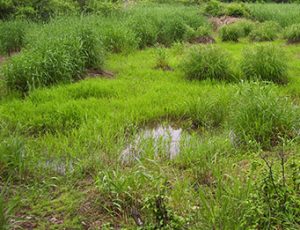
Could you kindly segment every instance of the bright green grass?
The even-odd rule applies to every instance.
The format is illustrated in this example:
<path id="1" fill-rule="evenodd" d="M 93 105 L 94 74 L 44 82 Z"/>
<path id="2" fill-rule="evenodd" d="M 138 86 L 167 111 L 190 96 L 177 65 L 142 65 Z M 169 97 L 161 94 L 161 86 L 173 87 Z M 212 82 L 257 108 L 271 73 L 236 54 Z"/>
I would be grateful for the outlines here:
<path id="1" fill-rule="evenodd" d="M 188 48 L 176 44 L 175 48 L 166 49 L 167 59 L 174 71 L 164 71 L 155 69 L 156 61 L 155 47 L 125 55 L 117 54 L 110 55 L 104 68 L 114 73 L 115 77 L 111 79 L 102 78 L 88 79 L 70 84 L 32 91 L 26 98 L 4 98 L 0 105 L 1 143 L 19 143 L 17 151 L 25 152 L 22 156 L 23 167 L 18 170 L 11 168 L 11 181 L 16 185 L 10 187 L 7 197 L 16 204 L 15 211 L 8 215 L 17 221 L 12 222 L 12 226 L 23 226 L 22 221 L 39 229 L 81 229 L 86 226 L 97 229 L 108 223 L 130 229 L 137 228 L 127 208 L 132 204 L 140 211 L 143 219 L 149 226 L 153 226 L 155 219 L 150 203 L 157 195 L 166 193 L 166 203 L 168 210 L 174 216 L 171 228 L 211 229 L 216 228 L 235 229 L 239 227 L 247 206 L 244 202 L 254 187 L 251 179 L 246 180 L 247 176 L 252 179 L 263 170 L 263 163 L 257 152 L 237 149 L 232 146 L 229 139 L 230 131 L 226 121 L 234 106 L 238 85 L 207 81 L 187 81 L 178 67 Z M 189 127 L 196 122 L 199 126 L 189 140 L 191 144 L 182 148 L 180 155 L 173 161 L 153 157 L 153 149 L 148 149 L 146 156 L 139 161 L 127 166 L 122 165 L 119 160 L 120 153 L 139 128 L 152 123 L 168 123 L 177 122 L 184 127 Z M 281 41 L 271 42 L 283 47 L 290 59 L 289 85 L 278 88 L 278 94 L 291 96 L 298 101 L 300 86 L 300 46 L 287 46 Z M 239 43 L 218 43 L 221 47 L 227 50 L 238 64 L 243 49 L 251 44 L 243 40 Z M 299 157 L 299 146 L 298 142 L 286 145 L 291 159 Z M 67 167 L 64 174 L 54 168 L 60 165 Z M 213 128 L 203 125 L 212 122 L 217 122 L 217 126 Z M 222 114 L 221 119 L 215 115 Z"/>

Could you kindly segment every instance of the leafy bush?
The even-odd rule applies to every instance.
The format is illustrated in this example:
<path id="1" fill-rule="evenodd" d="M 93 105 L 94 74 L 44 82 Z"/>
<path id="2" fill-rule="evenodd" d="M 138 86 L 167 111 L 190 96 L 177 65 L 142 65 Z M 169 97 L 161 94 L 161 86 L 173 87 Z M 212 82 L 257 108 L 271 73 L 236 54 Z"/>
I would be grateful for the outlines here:
<path id="1" fill-rule="evenodd" d="M 230 3 L 232 4 L 228 4 L 225 10 L 225 14 L 229 16 L 240 17 L 248 17 L 249 15 L 249 10 L 244 4 L 236 3 Z"/>
<path id="2" fill-rule="evenodd" d="M 269 86 L 261 86 L 258 84 L 246 84 L 240 89 L 235 102 L 232 117 L 232 129 L 240 144 L 249 147 L 259 147 L 263 149 L 269 149 L 272 147 L 281 143 L 283 139 L 291 139 L 297 136 L 299 125 L 298 112 L 290 101 L 286 98 L 282 98 L 278 96 L 276 91 Z"/>
<path id="3" fill-rule="evenodd" d="M 230 61 L 227 53 L 220 48 L 215 46 L 202 46 L 194 48 L 189 52 L 187 57 L 184 60 L 182 64 L 182 68 L 186 77 L 190 79 L 204 80 L 206 79 L 227 80 L 231 80 L 232 77 L 230 67 Z"/>
<path id="4" fill-rule="evenodd" d="M 272 41 L 276 39 L 277 38 L 281 28 L 279 24 L 275 22 L 271 21 L 267 21 L 269 22 L 264 22 L 260 24 L 255 28 L 252 31 L 249 35 L 251 40 L 254 41 Z"/>
<path id="5" fill-rule="evenodd" d="M 4 22 L 0 23 L 0 53 L 10 55 L 11 53 L 20 51 L 24 44 L 25 29 L 28 25 L 24 22 L 20 21 L 6 21 L 8 22 Z"/>
<path id="6" fill-rule="evenodd" d="M 229 24 L 231 25 L 226 25 L 221 27 L 219 32 L 222 41 L 231 41 L 238 42 L 238 39 L 243 36 L 243 32 L 240 27 L 234 24 Z"/>
<path id="7" fill-rule="evenodd" d="M 241 68 L 243 73 L 247 79 L 252 79 L 256 80 L 271 81 L 277 83 L 287 83 L 287 64 L 284 52 L 279 48 L 272 45 L 258 45 L 244 50 L 242 59 L 241 64 Z"/>
<path id="8" fill-rule="evenodd" d="M 298 24 L 294 24 L 288 27 L 285 32 L 284 36 L 290 44 L 291 43 L 295 43 L 300 42 L 300 23 Z"/>

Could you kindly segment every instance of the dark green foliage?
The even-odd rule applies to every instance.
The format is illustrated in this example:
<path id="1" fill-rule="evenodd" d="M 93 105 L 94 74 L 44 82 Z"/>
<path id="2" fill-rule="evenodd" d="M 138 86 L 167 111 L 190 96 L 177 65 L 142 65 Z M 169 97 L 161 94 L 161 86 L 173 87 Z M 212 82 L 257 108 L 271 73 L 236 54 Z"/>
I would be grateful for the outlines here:
<path id="1" fill-rule="evenodd" d="M 84 7 L 84 12 L 87 13 L 93 13 L 105 15 L 107 16 L 110 15 L 117 13 L 121 10 L 122 5 L 122 1 L 118 0 L 108 0 L 104 1 L 98 0 L 88 0 Z"/>
<path id="2" fill-rule="evenodd" d="M 78 6 L 75 0 L 71 0 L 0 0 L 0 19 L 15 18 L 26 19 L 47 21 L 52 17 L 60 15 L 75 14 L 78 12 Z"/>
<path id="3" fill-rule="evenodd" d="M 294 24 L 286 28 L 286 29 L 284 36 L 286 40 L 287 38 L 288 43 L 295 43 L 300 42 L 300 23 L 298 24 Z"/>
<path id="4" fill-rule="evenodd" d="M 189 79 L 203 80 L 207 79 L 224 80 L 232 80 L 232 74 L 230 68 L 230 60 L 227 53 L 220 48 L 215 46 L 210 45 L 208 46 L 202 46 L 194 48 L 189 52 L 187 57 L 184 60 L 182 64 L 182 68 L 186 77 Z"/>
<path id="5" fill-rule="evenodd" d="M 286 83 L 288 79 L 287 78 L 288 74 L 287 69 L 287 59 L 285 58 L 285 54 L 281 49 L 276 47 L 272 45 L 257 45 L 250 48 L 250 47 L 244 50 L 242 59 L 241 64 L 241 68 L 243 73 L 247 79 L 267 81 L 270 81 L 281 84 Z"/>
<path id="6" fill-rule="evenodd" d="M 297 136 L 299 124 L 298 112 L 294 106 L 288 98 L 282 98 L 277 95 L 277 92 L 268 86 L 261 86 L 257 84 L 247 84 L 242 87 L 237 96 L 237 104 L 234 105 L 235 109 L 232 112 L 232 119 L 231 126 L 239 144 L 248 148 L 261 148 L 265 150 L 282 143 L 283 140 L 287 139 L 291 139 Z"/>
<path id="7" fill-rule="evenodd" d="M 0 22 L 0 53 L 10 55 L 11 53 L 20 51 L 24 44 L 25 30 L 26 26 L 28 26 L 28 24 L 24 22 L 20 21 L 8 21 L 6 22 Z"/>
<path id="8" fill-rule="evenodd" d="M 260 24 L 255 28 L 252 31 L 249 35 L 251 40 L 254 41 L 271 41 L 275 40 L 278 36 L 281 30 L 281 28 L 279 24 L 273 21 L 267 21 L 269 22 L 264 22 Z"/>
<path id="9" fill-rule="evenodd" d="M 220 36 L 222 41 L 231 41 L 238 42 L 238 39 L 243 36 L 243 32 L 241 27 L 240 27 L 235 24 L 229 24 L 231 25 L 226 25 L 220 28 L 220 32 L 219 30 Z"/>

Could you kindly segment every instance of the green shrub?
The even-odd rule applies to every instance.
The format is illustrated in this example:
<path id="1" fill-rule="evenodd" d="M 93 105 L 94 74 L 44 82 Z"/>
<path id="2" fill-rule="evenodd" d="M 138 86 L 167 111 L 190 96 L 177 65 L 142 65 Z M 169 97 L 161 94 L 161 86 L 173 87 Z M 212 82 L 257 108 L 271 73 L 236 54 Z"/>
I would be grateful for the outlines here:
<path id="1" fill-rule="evenodd" d="M 8 22 L 4 22 L 0 23 L 0 53 L 10 55 L 11 53 L 20 51 L 24 44 L 25 29 L 28 25 L 24 22 L 20 21 L 6 21 Z"/>
<path id="2" fill-rule="evenodd" d="M 300 23 L 298 24 L 294 24 L 290 26 L 287 28 L 286 29 L 284 36 L 286 40 L 287 38 L 288 43 L 295 43 L 300 42 Z"/>
<path id="3" fill-rule="evenodd" d="M 249 15 L 249 10 L 244 4 L 236 3 L 231 3 L 226 6 L 225 13 L 226 15 L 236 17 L 248 17 Z"/>
<path id="4" fill-rule="evenodd" d="M 270 81 L 277 83 L 287 83 L 287 63 L 284 52 L 279 48 L 272 45 L 258 45 L 244 50 L 242 59 L 241 64 L 241 68 L 243 73 L 247 79 Z"/>
<path id="5" fill-rule="evenodd" d="M 264 22 L 260 24 L 255 28 L 252 31 L 249 35 L 251 40 L 254 41 L 272 41 L 276 39 L 281 29 L 280 25 L 278 23 L 271 21 L 267 21 L 269 22 Z"/>
<path id="6" fill-rule="evenodd" d="M 231 25 L 226 25 L 221 27 L 219 32 L 222 41 L 231 41 L 238 42 L 238 39 L 243 36 L 243 32 L 241 28 L 238 26 L 234 24 L 229 24 Z"/>
<path id="7" fill-rule="evenodd" d="M 206 79 L 227 80 L 231 80 L 232 76 L 230 68 L 230 61 L 227 53 L 220 48 L 215 46 L 209 45 L 211 46 L 201 46 L 194 48 L 189 52 L 187 57 L 184 60 L 182 64 L 182 68 L 186 77 L 189 79 L 205 80 Z"/>
<path id="8" fill-rule="evenodd" d="M 291 139 L 297 136 L 299 125 L 298 113 L 292 103 L 286 98 L 279 97 L 277 92 L 271 86 L 261 86 L 257 84 L 246 84 L 240 89 L 234 104 L 234 109 L 232 109 L 232 129 L 240 144 L 250 147 L 259 147 L 263 149 L 269 149 L 273 146 L 280 144 L 283 139 Z"/>

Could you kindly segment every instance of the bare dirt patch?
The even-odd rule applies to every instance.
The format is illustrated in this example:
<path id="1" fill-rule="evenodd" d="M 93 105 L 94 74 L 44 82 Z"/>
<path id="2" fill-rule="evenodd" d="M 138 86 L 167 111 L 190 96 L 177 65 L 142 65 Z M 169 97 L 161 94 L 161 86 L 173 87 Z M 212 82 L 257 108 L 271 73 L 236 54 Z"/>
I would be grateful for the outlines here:
<path id="1" fill-rule="evenodd" d="M 220 17 L 211 17 L 209 20 L 211 24 L 212 24 L 214 29 L 216 30 L 220 27 L 224 25 L 227 25 L 232 24 L 236 22 L 241 20 L 241 18 L 234 17 L 228 16 L 224 16 Z"/>
<path id="2" fill-rule="evenodd" d="M 6 59 L 4 56 L 0 56 L 0 64 L 2 64 Z"/>
<path id="3" fill-rule="evenodd" d="M 215 43 L 215 39 L 213 37 L 207 36 L 201 36 L 203 37 L 198 37 L 194 38 L 189 41 L 192 44 L 211 44 Z"/>
<path id="4" fill-rule="evenodd" d="M 115 74 L 109 71 L 103 70 L 91 69 L 87 71 L 87 78 L 95 78 L 99 77 L 108 78 L 114 78 Z"/>

